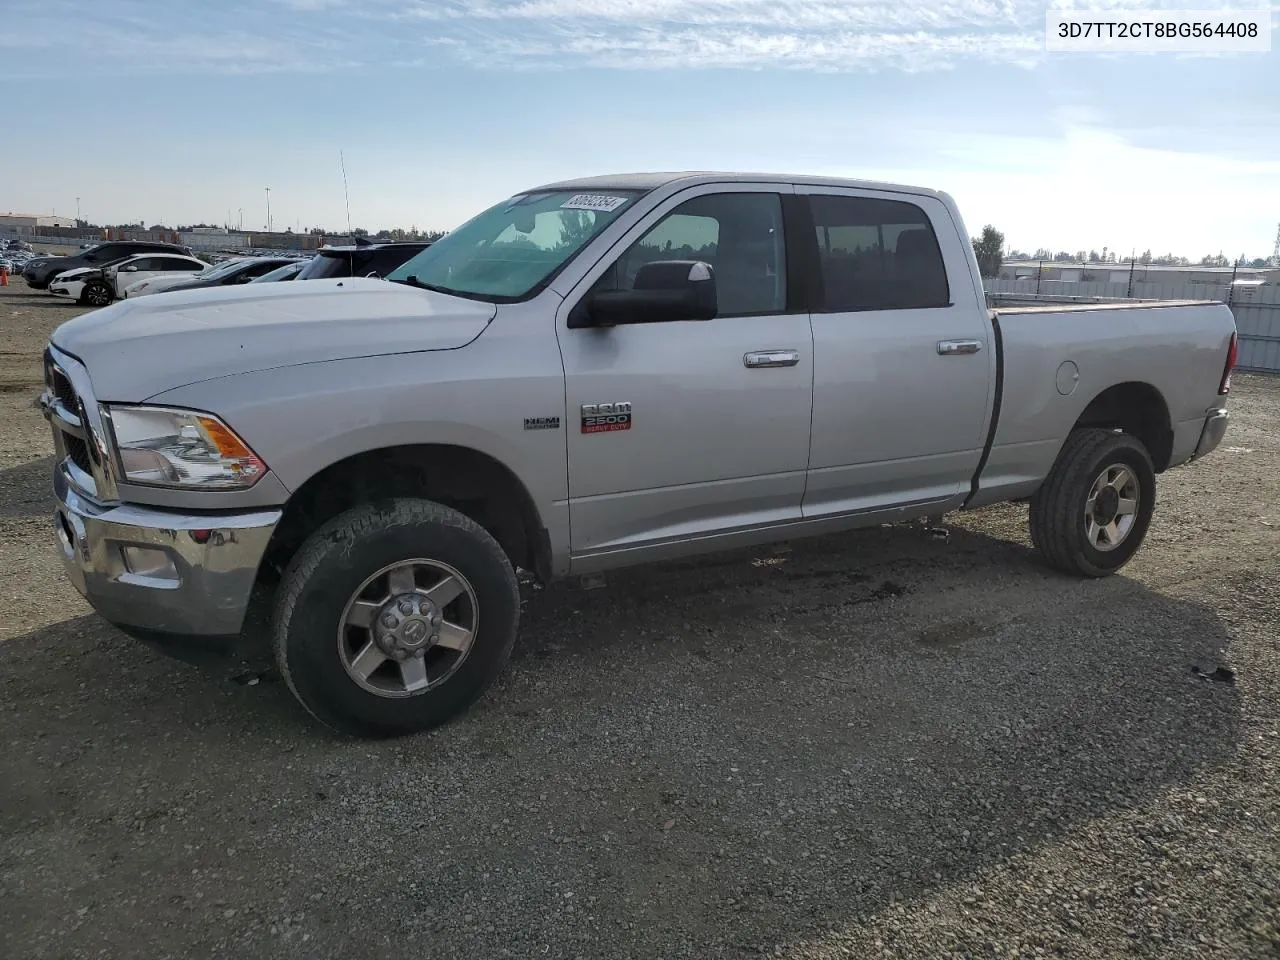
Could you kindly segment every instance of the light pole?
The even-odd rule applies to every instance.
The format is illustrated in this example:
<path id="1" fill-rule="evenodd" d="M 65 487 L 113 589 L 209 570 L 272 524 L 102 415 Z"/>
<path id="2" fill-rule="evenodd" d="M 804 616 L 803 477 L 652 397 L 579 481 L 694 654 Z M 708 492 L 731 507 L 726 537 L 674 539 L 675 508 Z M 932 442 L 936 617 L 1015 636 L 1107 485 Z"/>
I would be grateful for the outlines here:
<path id="1" fill-rule="evenodd" d="M 237 230 L 241 232 L 243 231 L 243 208 L 238 208 L 238 223 Z"/>
<path id="2" fill-rule="evenodd" d="M 81 220 L 81 216 L 80 197 L 76 197 L 77 221 L 77 226 L 79 226 L 79 221 Z"/>
<path id="3" fill-rule="evenodd" d="M 265 187 L 266 195 L 267 221 L 267 233 L 271 233 L 272 225 L 270 207 L 270 194 L 271 188 L 269 187 Z"/>

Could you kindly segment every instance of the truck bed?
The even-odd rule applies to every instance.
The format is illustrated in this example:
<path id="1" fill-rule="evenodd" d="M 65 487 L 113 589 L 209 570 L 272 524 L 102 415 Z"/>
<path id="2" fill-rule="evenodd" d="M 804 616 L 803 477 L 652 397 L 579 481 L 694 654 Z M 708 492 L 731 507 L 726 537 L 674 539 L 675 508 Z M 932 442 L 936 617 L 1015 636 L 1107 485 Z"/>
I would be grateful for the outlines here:
<path id="1" fill-rule="evenodd" d="M 1206 306 L 1223 303 L 1215 300 L 1150 300 L 1130 299 L 1102 301 L 1064 297 L 1008 294 L 1011 300 L 1036 300 L 1035 305 L 1001 306 L 997 304 L 991 308 L 1000 316 L 1032 314 L 1118 310 L 1155 309 L 1195 306 Z"/>
<path id="2" fill-rule="evenodd" d="M 1193 455 L 1209 409 L 1221 403 L 1217 392 L 1235 325 L 1229 306 L 1213 300 L 1076 302 L 1060 300 L 1025 306 L 993 307 L 990 311 L 995 344 L 997 400 L 988 455 L 982 466 L 969 507 L 1031 495 L 1049 472 L 1067 435 L 1095 400 L 1107 405 L 1106 390 L 1120 390 L 1112 410 L 1135 411 L 1145 407 L 1144 398 L 1154 396 L 1155 416 L 1168 439 L 1163 448 L 1151 451 L 1158 471 L 1186 461 Z"/>

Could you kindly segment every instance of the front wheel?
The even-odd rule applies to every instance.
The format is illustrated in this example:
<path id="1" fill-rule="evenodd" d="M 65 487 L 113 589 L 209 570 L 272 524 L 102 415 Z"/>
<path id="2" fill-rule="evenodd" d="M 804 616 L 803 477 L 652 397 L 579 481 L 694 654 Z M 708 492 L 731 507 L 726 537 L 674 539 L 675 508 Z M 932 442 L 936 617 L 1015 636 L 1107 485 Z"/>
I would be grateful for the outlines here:
<path id="1" fill-rule="evenodd" d="M 1131 435 L 1099 428 L 1073 430 L 1045 482 L 1031 500 L 1029 516 L 1032 542 L 1051 565 L 1066 572 L 1094 577 L 1110 575 L 1125 565 L 1142 545 L 1153 514 L 1155 498 L 1155 475 L 1150 456 L 1143 443 Z"/>
<path id="2" fill-rule="evenodd" d="M 458 511 L 427 500 L 402 499 L 352 508 L 323 525 L 304 544 L 292 560 L 279 587 L 272 627 L 277 663 L 293 694 L 314 717 L 336 730 L 359 736 L 394 736 L 430 729 L 464 710 L 482 694 L 506 665 L 515 639 L 519 616 L 519 592 L 514 570 L 500 546 L 488 532 Z"/>
<path id="3" fill-rule="evenodd" d="M 108 305 L 112 298 L 111 289 L 103 281 L 93 281 L 85 284 L 78 299 L 81 304 L 97 307 Z"/>

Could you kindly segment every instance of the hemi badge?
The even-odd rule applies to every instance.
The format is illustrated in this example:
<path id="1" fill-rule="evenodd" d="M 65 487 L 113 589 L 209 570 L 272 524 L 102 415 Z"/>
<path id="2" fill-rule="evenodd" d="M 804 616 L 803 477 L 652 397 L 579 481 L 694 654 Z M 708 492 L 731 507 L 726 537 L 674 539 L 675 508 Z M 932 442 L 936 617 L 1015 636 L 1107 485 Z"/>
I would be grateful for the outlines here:
<path id="1" fill-rule="evenodd" d="M 560 417 L 554 416 L 552 417 L 526 417 L 523 421 L 524 430 L 534 430 L 557 429 L 560 427 Z"/>

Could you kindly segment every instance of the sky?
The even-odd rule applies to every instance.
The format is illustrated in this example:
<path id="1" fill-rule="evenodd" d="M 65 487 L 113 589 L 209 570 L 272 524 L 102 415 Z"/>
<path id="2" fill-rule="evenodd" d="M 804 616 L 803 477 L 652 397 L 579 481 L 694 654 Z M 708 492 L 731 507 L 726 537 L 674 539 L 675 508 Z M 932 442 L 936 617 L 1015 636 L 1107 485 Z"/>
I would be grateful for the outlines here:
<path id="1" fill-rule="evenodd" d="M 0 89 L 9 108 L 0 129 L 0 211 L 76 214 L 94 222 L 232 223 L 263 230 L 269 198 L 273 227 L 346 227 L 342 158 L 354 226 L 448 229 L 517 191 L 568 177 L 641 170 L 740 170 L 845 176 L 943 189 L 955 197 L 971 233 L 989 223 L 1006 233 L 1006 248 L 1086 249 L 1268 256 L 1280 221 L 1280 39 L 1269 53 L 1207 55 L 1046 53 L 1045 12 L 1051 7 L 1268 10 L 1280 35 L 1280 1 L 1139 0 L 1028 2 L 1024 0 L 215 0 L 0 0 Z"/>

